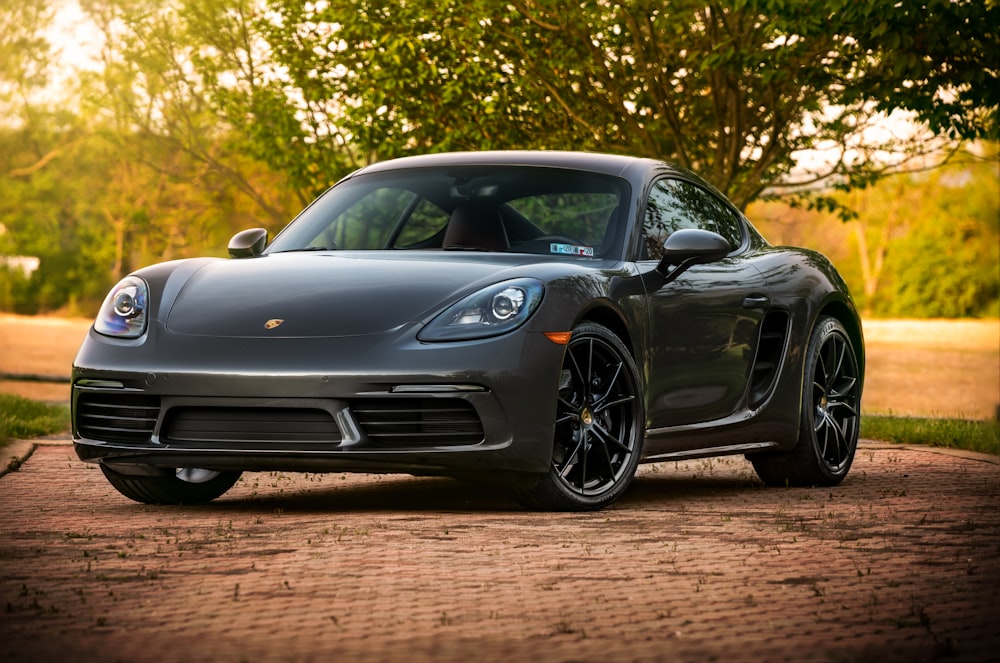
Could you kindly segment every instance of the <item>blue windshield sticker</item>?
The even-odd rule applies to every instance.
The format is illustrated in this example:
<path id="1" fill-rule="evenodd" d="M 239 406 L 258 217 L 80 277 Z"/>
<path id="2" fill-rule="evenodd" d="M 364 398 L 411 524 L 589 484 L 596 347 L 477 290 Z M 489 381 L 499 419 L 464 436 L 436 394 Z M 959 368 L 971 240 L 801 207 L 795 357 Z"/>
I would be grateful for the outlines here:
<path id="1" fill-rule="evenodd" d="M 551 243 L 550 246 L 550 252 L 554 254 L 571 255 L 593 257 L 594 255 L 594 251 L 593 247 L 574 246 L 569 244 Z"/>

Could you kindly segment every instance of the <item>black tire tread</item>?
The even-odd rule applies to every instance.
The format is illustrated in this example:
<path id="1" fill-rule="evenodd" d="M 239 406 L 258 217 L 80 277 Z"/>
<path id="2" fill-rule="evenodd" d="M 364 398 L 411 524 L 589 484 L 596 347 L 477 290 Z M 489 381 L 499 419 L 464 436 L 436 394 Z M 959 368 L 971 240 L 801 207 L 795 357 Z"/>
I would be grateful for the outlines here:
<path id="1" fill-rule="evenodd" d="M 102 464 L 101 469 L 109 483 L 122 495 L 136 502 L 153 505 L 187 505 L 202 504 L 215 499 L 229 490 L 241 476 L 241 472 L 222 472 L 216 477 L 204 483 L 190 483 L 183 481 L 172 475 L 166 476 L 136 477 L 124 475 L 109 468 Z"/>

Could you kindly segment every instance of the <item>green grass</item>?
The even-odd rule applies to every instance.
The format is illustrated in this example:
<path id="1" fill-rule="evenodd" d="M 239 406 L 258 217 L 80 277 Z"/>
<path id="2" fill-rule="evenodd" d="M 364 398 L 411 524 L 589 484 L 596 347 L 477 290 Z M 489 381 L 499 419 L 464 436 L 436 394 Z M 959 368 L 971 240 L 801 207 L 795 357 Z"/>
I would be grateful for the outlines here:
<path id="1" fill-rule="evenodd" d="M 69 408 L 64 405 L 52 405 L 14 395 L 0 394 L 0 446 L 6 445 L 10 440 L 32 438 L 62 432 L 69 430 Z"/>
<path id="2" fill-rule="evenodd" d="M 905 417 L 885 415 L 866 415 L 861 418 L 861 436 L 865 438 L 900 443 L 920 444 L 966 450 L 1000 455 L 1000 422 L 956 419 L 946 419 Z"/>

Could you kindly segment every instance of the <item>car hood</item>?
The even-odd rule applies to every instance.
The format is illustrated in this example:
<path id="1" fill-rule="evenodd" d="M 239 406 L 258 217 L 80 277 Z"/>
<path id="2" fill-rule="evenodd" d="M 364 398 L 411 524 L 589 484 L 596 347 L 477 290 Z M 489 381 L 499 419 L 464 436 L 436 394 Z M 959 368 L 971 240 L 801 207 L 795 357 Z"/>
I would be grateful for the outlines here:
<path id="1" fill-rule="evenodd" d="M 297 252 L 268 255 L 253 259 L 212 261 L 193 271 L 178 292 L 164 320 L 168 329 L 175 333 L 229 337 L 325 337 L 373 334 L 427 321 L 440 310 L 468 292 L 524 273 L 516 267 L 537 261 L 537 256 L 466 254 L 409 254 L 404 257 L 397 253 L 311 253 Z"/>

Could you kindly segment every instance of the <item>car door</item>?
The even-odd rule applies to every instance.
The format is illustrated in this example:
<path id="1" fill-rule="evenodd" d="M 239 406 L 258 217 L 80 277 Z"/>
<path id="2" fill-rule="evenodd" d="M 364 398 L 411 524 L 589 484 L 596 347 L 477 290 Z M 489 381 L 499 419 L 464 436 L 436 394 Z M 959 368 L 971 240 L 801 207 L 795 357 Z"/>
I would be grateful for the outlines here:
<path id="1" fill-rule="evenodd" d="M 643 257 L 652 262 L 659 259 L 663 243 L 669 234 L 681 228 L 699 228 L 714 231 L 726 238 L 735 250 L 722 261 L 692 267 L 674 280 L 647 294 L 651 346 L 647 368 L 647 421 L 649 430 L 724 418 L 738 411 L 744 403 L 760 321 L 766 304 L 765 280 L 755 267 L 748 251 L 748 236 L 741 216 L 713 192 L 690 181 L 674 178 L 663 178 L 654 183 L 647 198 L 643 221 L 644 238 Z"/>

